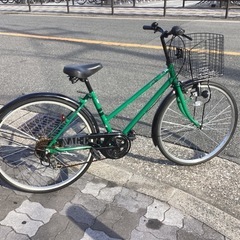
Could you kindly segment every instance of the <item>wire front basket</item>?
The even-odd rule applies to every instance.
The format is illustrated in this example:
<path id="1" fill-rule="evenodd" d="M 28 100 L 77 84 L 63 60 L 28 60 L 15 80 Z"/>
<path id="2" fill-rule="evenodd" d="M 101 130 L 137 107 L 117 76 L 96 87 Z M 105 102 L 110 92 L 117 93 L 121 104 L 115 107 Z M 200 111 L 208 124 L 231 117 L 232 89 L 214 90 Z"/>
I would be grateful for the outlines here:
<path id="1" fill-rule="evenodd" d="M 192 41 L 186 38 L 180 36 L 174 37 L 167 43 L 169 56 L 173 63 L 177 74 L 180 74 L 185 77 L 190 78 L 193 80 L 198 80 L 210 78 L 219 76 L 223 75 L 224 67 L 224 36 L 220 34 L 208 33 L 193 33 L 187 35 L 192 38 Z"/>

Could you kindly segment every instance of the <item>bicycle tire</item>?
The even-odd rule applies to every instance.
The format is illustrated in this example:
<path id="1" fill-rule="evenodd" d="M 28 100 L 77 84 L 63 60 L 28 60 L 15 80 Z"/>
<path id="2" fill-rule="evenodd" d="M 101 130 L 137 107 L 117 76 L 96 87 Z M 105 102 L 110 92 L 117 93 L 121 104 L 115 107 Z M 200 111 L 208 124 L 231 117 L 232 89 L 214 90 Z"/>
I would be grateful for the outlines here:
<path id="1" fill-rule="evenodd" d="M 77 2 L 79 5 L 83 5 L 88 1 L 86 0 L 77 0 Z"/>
<path id="2" fill-rule="evenodd" d="M 94 3 L 97 5 L 101 5 L 102 4 L 102 0 L 94 0 Z"/>
<path id="3" fill-rule="evenodd" d="M 0 176 L 12 186 L 22 191 L 38 193 L 44 193 L 58 190 L 71 184 L 79 178 L 85 173 L 92 162 L 93 158 L 92 153 L 90 149 L 82 151 L 64 152 L 49 156 L 49 162 L 44 160 L 41 155 L 45 152 L 45 147 L 61 127 L 62 123 L 67 115 L 79 107 L 76 102 L 62 95 L 44 93 L 42 94 L 33 94 L 24 96 L 3 107 L 0 112 L 0 117 L 1 121 L 0 126 Z M 77 136 L 99 132 L 97 125 L 89 111 L 84 107 L 74 121 L 62 135 L 62 139 L 70 139 Z"/>
<path id="4" fill-rule="evenodd" d="M 7 4 L 8 2 L 8 0 L 2 0 L 0 1 L 4 4 Z"/>
<path id="5" fill-rule="evenodd" d="M 208 91 L 208 98 L 201 96 L 194 99 L 190 96 L 194 93 L 191 92 L 194 85 L 192 82 L 185 87 L 185 98 L 188 102 L 188 107 L 191 113 L 198 121 L 203 123 L 201 129 L 198 128 L 191 123 L 180 111 L 177 105 L 174 92 L 168 95 L 158 109 L 154 119 L 152 133 L 154 142 L 166 158 L 178 164 L 185 165 L 193 165 L 205 162 L 211 159 L 220 153 L 226 146 L 231 139 L 236 129 L 238 117 L 238 111 L 236 101 L 230 92 L 223 86 L 215 82 L 201 81 L 201 91 Z"/>

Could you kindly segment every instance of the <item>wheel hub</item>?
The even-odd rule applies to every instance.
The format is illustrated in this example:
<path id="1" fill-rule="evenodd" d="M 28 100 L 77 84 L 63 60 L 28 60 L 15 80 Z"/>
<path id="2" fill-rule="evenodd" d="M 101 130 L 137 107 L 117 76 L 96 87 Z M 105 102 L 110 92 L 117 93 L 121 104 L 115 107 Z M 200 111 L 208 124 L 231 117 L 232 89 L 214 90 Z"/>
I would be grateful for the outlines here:
<path id="1" fill-rule="evenodd" d="M 46 148 L 48 145 L 50 141 L 50 139 L 46 138 L 40 138 L 40 140 L 36 143 L 35 150 L 35 154 L 40 160 L 42 162 L 40 163 L 45 165 L 46 163 L 49 164 L 50 164 L 49 158 L 50 160 L 50 154 L 46 152 Z"/>

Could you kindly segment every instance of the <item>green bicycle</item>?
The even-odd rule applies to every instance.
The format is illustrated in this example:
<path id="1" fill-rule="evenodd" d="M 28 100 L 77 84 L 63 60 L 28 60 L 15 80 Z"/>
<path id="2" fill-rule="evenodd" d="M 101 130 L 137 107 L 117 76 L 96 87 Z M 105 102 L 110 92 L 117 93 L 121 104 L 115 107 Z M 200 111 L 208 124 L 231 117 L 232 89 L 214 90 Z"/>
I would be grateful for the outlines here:
<path id="1" fill-rule="evenodd" d="M 93 160 L 101 160 L 106 158 L 115 159 L 121 158 L 127 154 L 131 147 L 131 141 L 136 138 L 133 128 L 152 106 L 157 103 L 166 90 L 170 89 L 170 91 L 161 103 L 156 112 L 152 124 L 152 137 L 154 145 L 158 147 L 167 159 L 179 164 L 188 165 L 198 164 L 209 160 L 220 153 L 232 138 L 237 124 L 238 112 L 236 103 L 231 93 L 223 85 L 210 81 L 211 77 L 222 75 L 223 71 L 223 35 L 209 33 L 185 35 L 183 29 L 177 26 L 173 27 L 170 31 L 164 31 L 155 21 L 152 25 L 143 27 L 143 29 L 160 33 L 160 38 L 166 59 L 167 69 L 160 73 L 122 104 L 109 114 L 105 113 L 88 78 L 102 68 L 101 63 L 78 65 L 72 64 L 64 67 L 64 71 L 72 83 L 80 82 L 84 83 L 89 91 L 77 101 L 63 95 L 52 93 L 34 93 L 19 97 L 6 105 L 0 110 L 0 157 L 1 161 L 0 176 L 14 187 L 23 191 L 34 192 L 48 192 L 60 189 L 74 182 L 86 172 Z M 145 105 L 129 122 L 122 131 L 113 129 L 110 122 L 122 111 L 163 78 L 167 79 Z M 92 114 L 86 107 L 88 100 L 92 100 L 103 126 L 101 129 Z M 179 73 L 190 76 L 190 80 L 182 82 L 178 80 Z"/>

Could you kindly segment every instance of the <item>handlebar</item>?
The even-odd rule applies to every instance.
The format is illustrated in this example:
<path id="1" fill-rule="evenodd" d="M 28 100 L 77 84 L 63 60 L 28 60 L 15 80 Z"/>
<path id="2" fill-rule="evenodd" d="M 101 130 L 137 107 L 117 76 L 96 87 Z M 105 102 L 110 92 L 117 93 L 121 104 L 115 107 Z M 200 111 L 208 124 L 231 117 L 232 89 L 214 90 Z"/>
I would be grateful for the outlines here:
<path id="1" fill-rule="evenodd" d="M 176 36 L 182 36 L 190 40 L 192 40 L 192 38 L 184 34 L 185 32 L 185 30 L 178 26 L 171 27 L 173 28 L 168 32 L 169 31 L 165 31 L 160 27 L 159 27 L 157 22 L 153 22 L 150 26 L 148 25 L 144 25 L 143 28 L 145 30 L 152 30 L 155 32 L 153 33 L 160 32 L 162 34 L 161 37 L 166 38 L 171 35 Z"/>
<path id="2" fill-rule="evenodd" d="M 160 32 L 161 34 L 161 36 L 160 37 L 163 48 L 164 53 L 166 58 L 166 63 L 168 67 L 172 62 L 169 55 L 166 44 L 165 39 L 166 38 L 171 35 L 176 36 L 181 36 L 186 38 L 190 40 L 192 40 L 192 38 L 191 37 L 184 34 L 185 32 L 185 30 L 178 26 L 174 26 L 170 31 L 166 31 L 159 27 L 157 22 L 153 22 L 150 26 L 148 25 L 144 25 L 143 28 L 145 30 L 152 30 L 155 32 L 153 33 Z"/>

